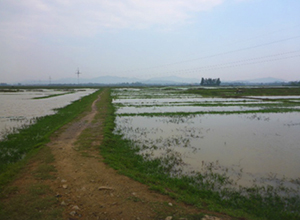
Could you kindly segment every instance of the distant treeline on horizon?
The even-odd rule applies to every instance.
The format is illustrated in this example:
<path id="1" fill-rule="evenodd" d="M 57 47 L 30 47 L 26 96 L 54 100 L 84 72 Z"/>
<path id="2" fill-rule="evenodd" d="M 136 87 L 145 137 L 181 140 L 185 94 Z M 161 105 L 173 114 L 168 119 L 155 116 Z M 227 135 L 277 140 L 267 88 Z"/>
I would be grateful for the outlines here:
<path id="1" fill-rule="evenodd" d="M 211 83 L 211 85 L 207 79 L 207 83 L 204 83 L 205 79 L 198 83 L 181 83 L 177 82 L 171 83 L 146 83 L 136 82 L 130 83 L 126 82 L 120 83 L 85 83 L 73 84 L 69 83 L 43 84 L 44 83 L 36 84 L 25 84 L 17 83 L 19 84 L 0 83 L 1 88 L 2 87 L 21 86 L 44 86 L 55 87 L 59 86 L 74 87 L 83 86 L 94 87 L 101 86 L 99 87 L 112 86 L 136 86 L 134 87 L 143 86 L 196 86 L 209 86 L 207 85 L 216 86 L 250 86 L 248 85 L 258 86 L 300 86 L 300 81 L 280 82 L 260 83 L 262 82 L 241 82 L 237 81 L 233 82 L 221 82 L 219 78 L 217 80 L 213 80 L 211 81 L 215 83 Z"/>

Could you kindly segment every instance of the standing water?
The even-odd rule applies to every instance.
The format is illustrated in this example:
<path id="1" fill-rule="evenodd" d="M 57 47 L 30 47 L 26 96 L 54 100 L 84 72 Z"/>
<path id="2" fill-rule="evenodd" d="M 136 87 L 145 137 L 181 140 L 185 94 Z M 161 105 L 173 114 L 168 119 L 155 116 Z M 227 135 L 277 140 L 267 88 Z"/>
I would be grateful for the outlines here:
<path id="1" fill-rule="evenodd" d="M 96 91 L 95 89 L 88 89 L 72 90 L 72 92 L 49 90 L 51 89 L 40 89 L 38 90 L 23 90 L 16 92 L 0 92 L 0 101 L 1 105 L 0 112 L 0 140 L 6 134 L 24 125 L 29 124 L 33 122 L 35 118 L 47 115 L 55 114 L 55 109 L 61 108 L 79 99 L 84 96 L 88 95 Z M 48 98 L 42 98 L 51 95 L 55 95 L 59 95 Z M 41 99 L 34 99 L 39 98 Z"/>

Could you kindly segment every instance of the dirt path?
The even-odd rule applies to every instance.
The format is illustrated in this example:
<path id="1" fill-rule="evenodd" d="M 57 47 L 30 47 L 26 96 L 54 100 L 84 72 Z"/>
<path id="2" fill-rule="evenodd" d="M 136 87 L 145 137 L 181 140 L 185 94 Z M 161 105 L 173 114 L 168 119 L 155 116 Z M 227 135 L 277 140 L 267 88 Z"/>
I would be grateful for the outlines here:
<path id="1" fill-rule="evenodd" d="M 122 220 L 166 219 L 170 216 L 174 219 L 201 219 L 200 211 L 193 208 L 177 202 L 168 197 L 149 190 L 148 187 L 120 174 L 105 164 L 96 147 L 101 143 L 101 128 L 92 144 L 95 146 L 83 150 L 79 150 L 76 145 L 79 135 L 86 129 L 95 129 L 101 127 L 101 121 L 96 122 L 96 126 L 93 120 L 98 111 L 95 103 L 101 99 L 101 95 L 92 105 L 92 110 L 80 119 L 65 126 L 52 137 L 50 143 L 47 145 L 55 159 L 51 164 L 55 167 L 57 171 L 53 173 L 55 179 L 42 182 L 50 186 L 51 189 L 59 201 L 59 206 L 64 208 L 63 215 L 63 219 L 75 220 L 76 219 L 114 219 Z M 26 173 L 12 184 L 23 188 L 24 185 L 33 184 L 33 179 L 29 176 L 38 164 L 33 163 L 28 165 Z M 200 218 L 188 218 L 192 214 Z M 222 219 L 229 219 L 223 216 Z M 213 219 L 220 219 L 222 218 L 210 218 Z"/>
<path id="2" fill-rule="evenodd" d="M 102 162 L 102 159 L 97 151 L 93 149 L 85 150 L 85 153 L 93 156 L 84 156 L 77 150 L 74 144 L 81 132 L 90 126 L 94 117 L 97 112 L 96 105 L 96 100 L 92 106 L 92 111 L 80 120 L 67 126 L 66 130 L 57 137 L 48 145 L 51 149 L 55 157 L 55 161 L 54 165 L 57 170 L 57 179 L 51 187 L 60 197 L 61 203 L 66 206 L 66 210 L 64 214 L 65 219 L 71 218 L 96 219 L 153 219 L 156 214 L 154 206 L 163 202 L 170 203 L 174 203 L 174 201 L 157 194 L 150 192 L 147 187 L 124 176 L 117 174 L 116 171 L 110 168 Z"/>

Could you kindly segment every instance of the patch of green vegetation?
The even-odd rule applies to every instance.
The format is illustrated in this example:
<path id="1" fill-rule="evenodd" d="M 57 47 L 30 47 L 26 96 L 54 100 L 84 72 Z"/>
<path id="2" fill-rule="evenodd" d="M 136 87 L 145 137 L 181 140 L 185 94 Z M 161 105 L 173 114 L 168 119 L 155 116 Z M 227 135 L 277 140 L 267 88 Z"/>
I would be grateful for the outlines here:
<path id="1" fill-rule="evenodd" d="M 46 164 L 42 164 L 37 167 L 37 168 L 34 172 L 34 174 L 33 172 L 35 178 L 44 180 L 49 179 L 54 179 L 55 177 L 50 173 L 55 172 L 56 172 L 56 170 L 54 166 L 52 165 Z"/>
<path id="2" fill-rule="evenodd" d="M 23 90 L 17 89 L 12 89 L 6 88 L 8 89 L 0 89 L 0 92 L 23 92 Z"/>
<path id="3" fill-rule="evenodd" d="M 16 194 L 19 190 L 20 189 L 16 186 L 7 186 L 2 192 L 1 191 L 0 198 L 4 198 L 9 196 L 12 195 Z"/>
<path id="4" fill-rule="evenodd" d="M 37 184 L 29 187 L 24 194 L 12 197 L 11 199 L 0 206 L 0 219 L 4 219 L 17 220 L 21 219 L 24 220 L 36 220 L 45 219 L 49 220 L 56 219 L 61 219 L 62 213 L 62 209 L 57 207 L 57 199 L 53 196 L 53 192 L 49 188 L 49 186 L 41 184 Z"/>
<path id="5" fill-rule="evenodd" d="M 104 89 L 102 93 L 101 94 L 101 99 L 99 99 L 96 103 L 96 107 L 98 111 L 98 112 L 95 116 L 90 126 L 83 130 L 75 143 L 75 149 L 81 152 L 82 156 L 89 157 L 90 157 L 89 153 L 84 150 L 86 150 L 95 147 L 95 143 L 97 143 L 101 142 L 103 134 L 102 135 L 102 131 L 103 125 L 102 124 L 104 120 L 104 116 L 106 111 L 106 106 L 109 101 L 108 102 L 109 94 L 108 89 Z"/>
<path id="6" fill-rule="evenodd" d="M 226 177 L 215 174 L 198 174 L 194 176 L 188 176 L 172 177 L 167 171 L 166 173 L 160 159 L 148 160 L 144 160 L 143 156 L 138 154 L 139 150 L 132 142 L 123 139 L 123 137 L 114 133 L 115 123 L 115 109 L 111 102 L 108 106 L 108 110 L 104 116 L 105 118 L 104 139 L 100 147 L 101 153 L 109 165 L 121 173 L 150 186 L 151 188 L 168 195 L 178 200 L 202 209 L 225 213 L 232 216 L 240 218 L 259 219 L 272 219 L 276 220 L 287 219 L 300 219 L 300 200 L 299 196 L 281 197 L 275 189 L 262 187 L 242 188 L 238 190 L 224 187 L 228 180 Z M 262 190 L 266 193 L 261 194 Z M 178 115 L 183 113 L 175 113 Z M 166 115 L 166 112 L 161 115 Z M 151 113 L 150 116 L 155 114 Z"/>
<path id="7" fill-rule="evenodd" d="M 50 190 L 49 186 L 45 184 L 41 183 L 27 186 L 11 186 L 9 185 L 5 186 L 1 193 L 0 219 L 56 219 L 62 219 L 62 213 L 63 209 L 58 207 L 58 200 L 54 196 L 54 192 Z M 56 170 L 51 164 L 55 159 L 49 147 L 45 146 L 38 151 L 33 154 L 31 153 L 30 159 L 29 163 L 38 164 L 38 167 L 34 170 L 32 174 L 34 178 L 41 182 L 41 180 L 53 179 L 55 177 L 52 175 Z M 24 164 L 29 160 L 23 160 Z M 24 170 L 27 168 L 25 166 Z M 18 175 L 23 175 L 22 173 Z"/>
<path id="8" fill-rule="evenodd" d="M 145 116 L 149 117 L 160 116 L 182 116 L 195 115 L 214 114 L 241 114 L 260 113 L 279 113 L 296 112 L 300 112 L 300 109 L 298 108 L 282 108 L 271 107 L 269 108 L 258 109 L 253 110 L 237 111 L 210 111 L 204 112 L 206 111 L 186 112 L 172 112 L 152 113 L 122 113 L 117 115 L 120 116 Z"/>
<path id="9" fill-rule="evenodd" d="M 143 202 L 143 200 L 135 196 L 130 196 L 132 197 L 128 197 L 127 200 L 135 202 Z"/>
<path id="10" fill-rule="evenodd" d="M 52 153 L 50 148 L 46 146 L 45 146 L 39 150 L 38 154 L 34 155 L 31 159 L 39 162 L 39 164 L 32 174 L 36 179 L 41 180 L 53 179 L 55 178 L 53 174 L 53 173 L 57 171 L 53 165 L 51 165 L 52 161 L 53 163 L 55 159 L 53 154 Z"/>
<path id="11" fill-rule="evenodd" d="M 28 160 L 32 156 L 36 154 L 40 148 L 44 146 L 49 140 L 50 135 L 64 125 L 75 119 L 78 115 L 91 108 L 91 103 L 94 101 L 101 91 L 100 90 L 90 95 L 84 97 L 63 108 L 57 110 L 57 113 L 54 115 L 50 115 L 42 117 L 37 119 L 36 123 L 25 127 L 21 129 L 16 133 L 8 134 L 5 139 L 0 142 L 0 190 L 3 185 L 7 184 L 24 165 Z M 47 160 L 51 161 L 54 158 L 49 157 Z"/>
<path id="12" fill-rule="evenodd" d="M 224 88 L 207 89 L 203 88 L 199 88 L 195 89 L 195 88 L 185 91 L 185 93 L 192 94 L 198 94 L 204 97 L 233 97 L 252 96 L 287 96 L 300 95 L 300 89 L 298 88 L 282 87 L 275 87 L 277 88 L 270 87 L 266 87 L 250 88 L 246 87 L 232 88 L 228 88 L 222 87 Z"/>
<path id="13" fill-rule="evenodd" d="M 46 96 L 40 97 L 36 97 L 32 99 L 45 99 L 54 97 L 61 96 L 73 93 L 75 93 L 75 91 L 71 91 L 69 92 L 68 92 L 60 94 L 54 94 Z"/>
<path id="14" fill-rule="evenodd" d="M 82 131 L 80 135 L 77 139 L 75 143 L 74 142 L 75 147 L 74 149 L 78 151 L 80 151 L 91 148 L 93 141 L 91 132 L 95 131 L 90 128 L 86 128 L 86 129 Z"/>
<path id="15" fill-rule="evenodd" d="M 300 104 L 300 99 L 286 100 L 288 99 L 274 99 L 266 101 L 257 102 L 254 100 L 255 101 L 251 101 L 244 99 L 246 100 L 240 101 L 234 101 L 236 100 L 230 101 L 216 101 L 194 102 L 172 102 L 156 104 L 148 105 L 144 105 L 141 103 L 138 105 L 125 104 L 119 103 L 113 105 L 117 108 L 130 107 L 138 108 L 161 107 L 175 107 L 186 106 L 190 106 L 197 107 L 195 106 L 204 107 L 228 107 L 232 106 L 253 107 L 290 107 L 299 106 Z M 297 102 L 292 102 L 295 101 Z"/>

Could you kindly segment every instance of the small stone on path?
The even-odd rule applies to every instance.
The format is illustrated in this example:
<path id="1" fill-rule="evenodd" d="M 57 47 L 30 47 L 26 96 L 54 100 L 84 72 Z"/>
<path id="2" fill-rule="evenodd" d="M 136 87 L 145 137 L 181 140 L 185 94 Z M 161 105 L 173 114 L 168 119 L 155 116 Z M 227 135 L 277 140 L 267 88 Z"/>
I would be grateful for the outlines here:
<path id="1" fill-rule="evenodd" d="M 201 220 L 220 220 L 222 219 L 217 217 L 205 215 Z"/>
<path id="2" fill-rule="evenodd" d="M 79 210 L 79 207 L 76 205 L 72 207 L 72 209 Z"/>
<path id="3" fill-rule="evenodd" d="M 71 213 L 70 211 L 70 215 L 75 216 L 77 214 L 76 211 L 72 211 Z"/>
<path id="4" fill-rule="evenodd" d="M 99 188 L 98 186 L 98 190 L 113 190 L 113 188 L 104 186 L 100 186 Z"/>

